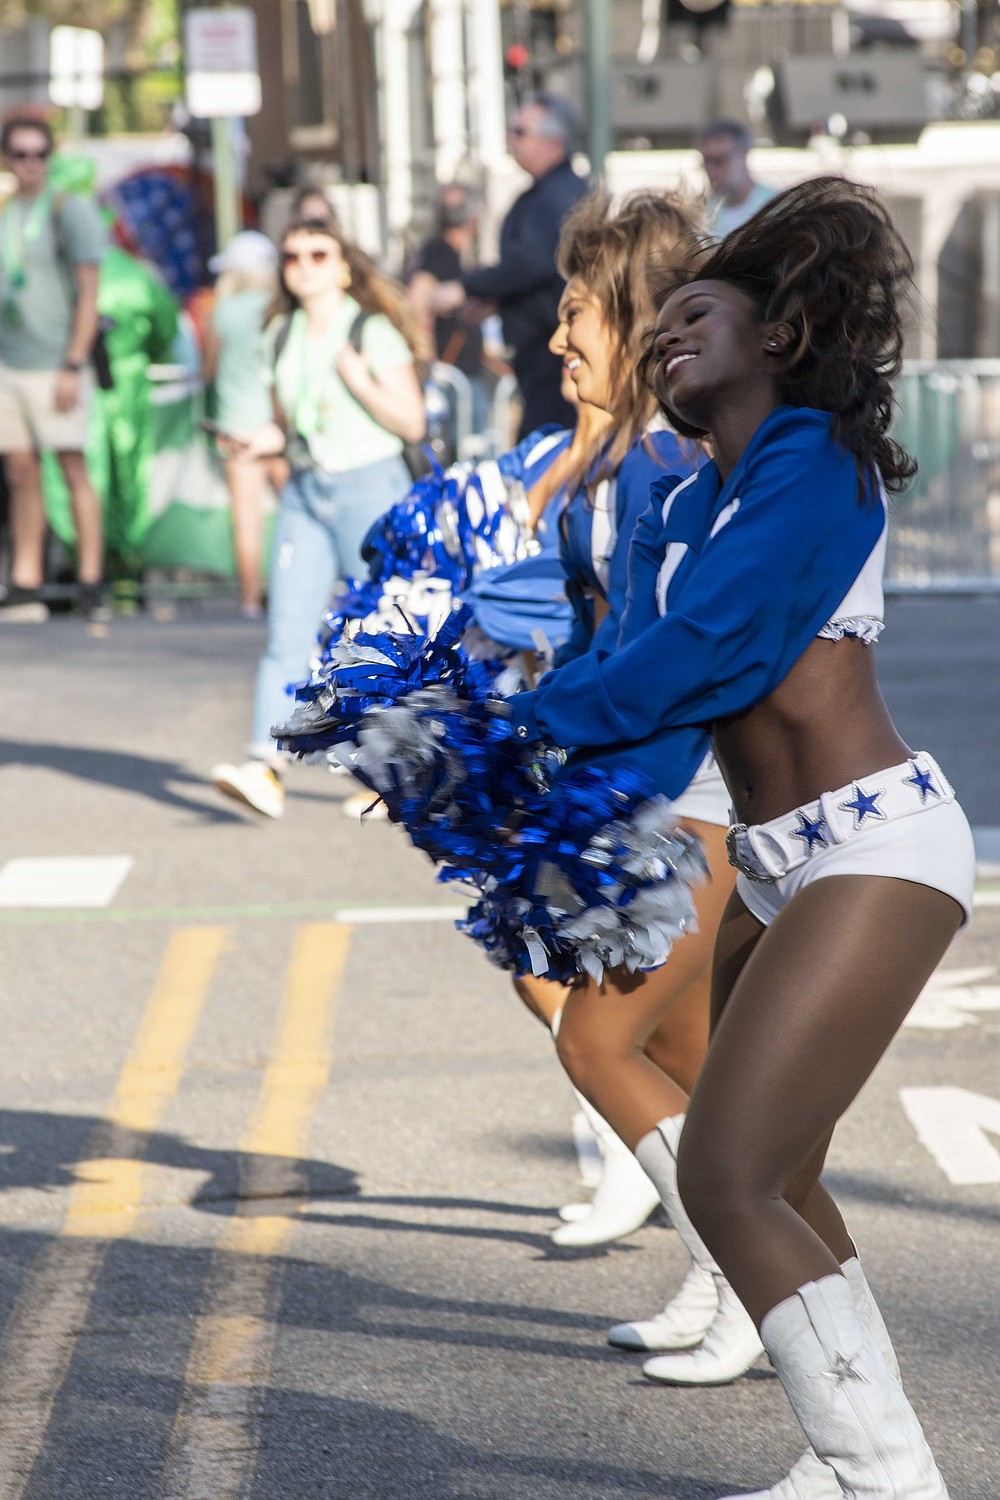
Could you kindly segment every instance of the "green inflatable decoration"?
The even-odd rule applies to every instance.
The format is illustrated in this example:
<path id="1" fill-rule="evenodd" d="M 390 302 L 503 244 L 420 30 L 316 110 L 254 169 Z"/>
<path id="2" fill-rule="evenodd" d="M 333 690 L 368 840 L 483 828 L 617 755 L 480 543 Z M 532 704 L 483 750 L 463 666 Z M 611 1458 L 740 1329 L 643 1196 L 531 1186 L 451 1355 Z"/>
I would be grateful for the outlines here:
<path id="1" fill-rule="evenodd" d="M 198 356 L 189 327 L 181 327 L 179 304 L 154 269 L 115 245 L 102 262 L 98 303 L 100 314 L 111 322 L 106 336 L 114 389 L 97 392 L 86 452 L 89 471 L 104 505 L 108 576 L 135 576 L 147 568 L 185 568 L 229 579 L 235 572 L 230 501 L 214 448 L 196 426 L 202 411 L 202 394 L 196 375 Z M 76 543 L 67 487 L 54 454 L 42 455 L 46 511 L 54 532 L 71 551 Z M 58 156 L 53 159 L 52 179 L 59 191 L 89 192 L 93 189 L 94 163 L 84 157 Z M 178 361 L 177 378 L 153 383 L 149 377 L 150 365 L 169 365 Z"/>

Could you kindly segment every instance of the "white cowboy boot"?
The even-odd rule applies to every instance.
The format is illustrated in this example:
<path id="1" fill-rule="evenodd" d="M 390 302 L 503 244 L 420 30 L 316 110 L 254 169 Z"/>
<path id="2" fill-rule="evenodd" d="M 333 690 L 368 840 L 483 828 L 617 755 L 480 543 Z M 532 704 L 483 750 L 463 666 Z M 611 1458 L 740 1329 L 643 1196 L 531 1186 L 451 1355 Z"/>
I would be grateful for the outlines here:
<path id="1" fill-rule="evenodd" d="M 716 1279 L 718 1294 L 718 1310 L 702 1342 L 685 1353 L 657 1355 L 643 1364 L 643 1373 L 649 1378 L 664 1384 L 710 1386 L 730 1383 L 744 1374 L 763 1352 L 763 1346 L 755 1326 L 727 1281 L 719 1275 Z"/>
<path id="2" fill-rule="evenodd" d="M 586 1188 L 596 1190 L 603 1170 L 599 1143 L 582 1109 L 578 1109 L 571 1120 L 571 1129 L 581 1181 Z M 577 1222 L 587 1217 L 592 1208 L 591 1201 L 579 1201 L 565 1205 L 558 1210 L 559 1218 L 564 1222 Z"/>
<path id="3" fill-rule="evenodd" d="M 842 1493 L 856 1500 L 948 1500 L 947 1491 L 914 1413 L 859 1310 L 846 1276 L 831 1275 L 805 1285 L 766 1315 L 762 1325 L 763 1342 L 816 1457 L 833 1472 Z"/>
<path id="4" fill-rule="evenodd" d="M 659 1194 L 633 1154 L 596 1110 L 578 1093 L 577 1097 L 600 1146 L 603 1170 L 589 1210 L 585 1216 L 564 1222 L 552 1235 L 553 1243 L 561 1247 L 583 1247 L 605 1243 L 627 1236 L 642 1226 L 659 1205 Z"/>
<path id="5" fill-rule="evenodd" d="M 680 1289 L 659 1314 L 650 1319 L 617 1324 L 608 1331 L 608 1342 L 616 1347 L 639 1351 L 687 1350 L 701 1343 L 718 1310 L 718 1294 L 714 1274 L 693 1262 Z"/>
<path id="6" fill-rule="evenodd" d="M 786 1477 L 767 1490 L 730 1498 L 730 1500 L 844 1500 L 844 1493 L 833 1469 L 818 1459 L 810 1448 L 796 1463 Z"/>
<path id="7" fill-rule="evenodd" d="M 842 1500 L 843 1492 L 832 1468 L 822 1462 L 810 1448 L 799 1459 L 786 1477 L 767 1490 L 744 1496 L 742 1500 Z M 869 1287 L 857 1255 L 842 1263 L 841 1270 L 850 1287 L 862 1321 L 898 1382 L 899 1369 L 886 1326 Z"/>
<path id="8" fill-rule="evenodd" d="M 757 1330 L 694 1227 L 682 1203 L 677 1189 L 676 1156 L 684 1115 L 665 1118 L 637 1144 L 636 1156 L 657 1188 L 668 1217 L 696 1265 L 714 1278 L 718 1308 L 700 1346 L 685 1353 L 660 1355 L 644 1364 L 643 1371 L 649 1378 L 671 1384 L 692 1385 L 727 1384 L 746 1372 L 764 1350 Z"/>
<path id="9" fill-rule="evenodd" d="M 856 1254 L 841 1265 L 841 1270 L 851 1289 L 861 1319 L 893 1373 L 895 1379 L 901 1383 L 899 1366 L 887 1327 L 869 1286 L 859 1259 Z"/>

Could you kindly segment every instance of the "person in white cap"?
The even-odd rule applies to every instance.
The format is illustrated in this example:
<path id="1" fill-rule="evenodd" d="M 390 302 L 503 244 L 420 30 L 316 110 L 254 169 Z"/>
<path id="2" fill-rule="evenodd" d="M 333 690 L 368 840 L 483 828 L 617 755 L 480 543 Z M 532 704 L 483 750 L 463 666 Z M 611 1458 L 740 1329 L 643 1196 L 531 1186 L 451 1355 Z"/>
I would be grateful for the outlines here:
<path id="1" fill-rule="evenodd" d="M 268 421 L 271 415 L 271 397 L 262 372 L 261 341 L 268 310 L 276 303 L 279 290 L 277 249 L 267 236 L 253 229 L 237 233 L 221 253 L 211 258 L 208 268 L 217 275 L 216 299 L 205 337 L 204 377 L 215 385 L 217 425 L 223 434 L 244 439 Z M 279 490 L 287 471 L 282 459 L 261 463 L 248 459 L 241 448 L 222 460 L 231 499 L 235 556 L 239 585 L 241 614 L 250 620 L 262 618 L 263 501 L 267 480 Z"/>

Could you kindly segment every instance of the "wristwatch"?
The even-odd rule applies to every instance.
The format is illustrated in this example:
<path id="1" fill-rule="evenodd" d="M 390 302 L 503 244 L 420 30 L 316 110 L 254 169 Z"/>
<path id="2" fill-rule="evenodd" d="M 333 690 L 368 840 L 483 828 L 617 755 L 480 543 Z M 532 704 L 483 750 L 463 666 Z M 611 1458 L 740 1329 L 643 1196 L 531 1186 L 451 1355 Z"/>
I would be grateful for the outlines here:
<path id="1" fill-rule="evenodd" d="M 84 361 L 76 361 L 68 359 L 64 359 L 61 366 L 62 370 L 67 372 L 78 373 L 84 368 Z"/>

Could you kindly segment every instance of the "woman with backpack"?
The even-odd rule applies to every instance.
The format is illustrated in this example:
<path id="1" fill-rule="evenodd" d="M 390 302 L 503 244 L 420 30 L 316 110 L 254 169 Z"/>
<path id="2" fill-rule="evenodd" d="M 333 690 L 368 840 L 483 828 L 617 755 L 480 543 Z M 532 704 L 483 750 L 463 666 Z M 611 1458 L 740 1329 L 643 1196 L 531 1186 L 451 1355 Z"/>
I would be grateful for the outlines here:
<path id="1" fill-rule="evenodd" d="M 402 288 L 377 272 L 369 259 L 330 223 L 296 218 L 286 228 L 280 248 L 284 308 L 268 325 L 264 340 L 274 416 L 245 440 L 219 439 L 224 456 L 263 460 L 284 454 L 291 472 L 280 496 L 269 585 L 268 644 L 258 669 L 248 759 L 240 765 L 217 765 L 211 776 L 219 790 L 268 817 L 280 817 L 285 806 L 279 757 L 269 728 L 289 714 L 288 685 L 306 676 L 319 622 L 337 580 L 361 571 L 360 544 L 371 525 L 406 493 L 411 481 L 404 457 L 404 445 L 421 440 L 424 430 L 423 398 L 415 364 L 416 333 Z"/>

